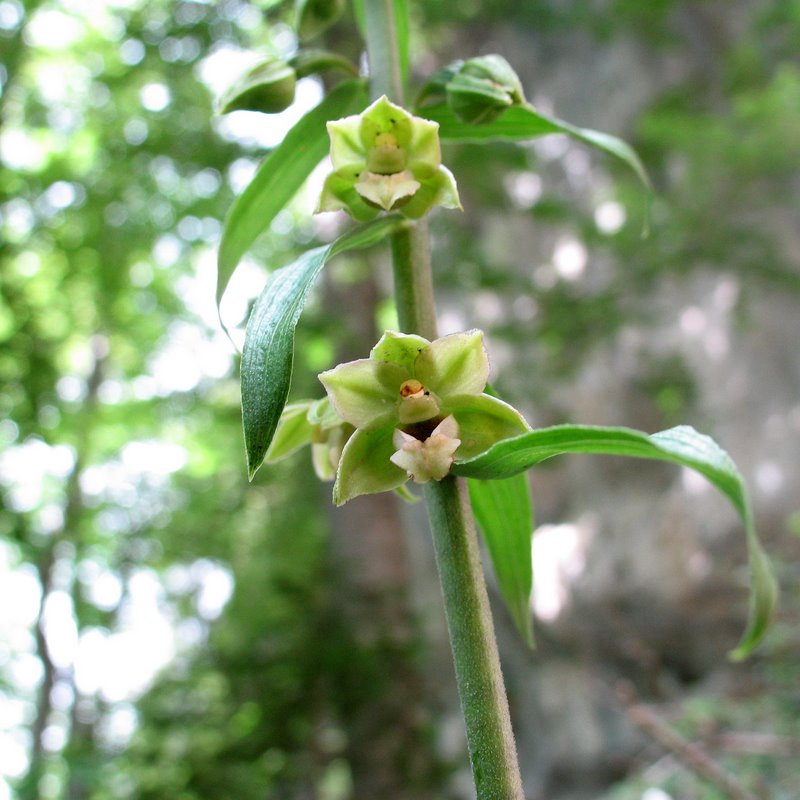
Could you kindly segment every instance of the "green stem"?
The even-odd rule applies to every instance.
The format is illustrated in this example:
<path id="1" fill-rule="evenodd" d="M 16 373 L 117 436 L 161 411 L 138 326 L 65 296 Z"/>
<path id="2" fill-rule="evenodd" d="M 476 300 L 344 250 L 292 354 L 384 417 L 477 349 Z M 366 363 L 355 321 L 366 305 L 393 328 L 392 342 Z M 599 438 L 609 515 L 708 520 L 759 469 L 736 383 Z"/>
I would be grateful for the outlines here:
<path id="1" fill-rule="evenodd" d="M 405 332 L 413 332 L 432 340 L 438 337 L 434 298 L 427 222 L 423 220 L 411 224 L 391 235 L 392 256 L 394 275 L 394 291 L 400 329 Z"/>
<path id="2" fill-rule="evenodd" d="M 425 494 L 466 729 L 468 745 L 478 800 L 523 800 L 523 792 L 510 718 L 467 487 L 464 480 L 450 476 L 441 481 L 426 484 Z M 401 330 L 434 339 L 437 335 L 436 317 L 427 224 L 419 221 L 394 234 L 391 241 L 394 269 L 395 296 Z M 397 45 L 394 0 L 364 0 L 368 51 L 373 98 L 384 94 L 402 104 L 402 84 Z"/>
<path id="3" fill-rule="evenodd" d="M 394 0 L 365 0 L 364 9 L 371 92 L 373 99 L 385 95 L 394 102 L 402 105 L 404 101 L 402 79 L 396 31 L 395 6 Z"/>
<path id="4" fill-rule="evenodd" d="M 449 476 L 441 481 L 426 484 L 425 493 L 452 648 L 473 773 L 478 800 L 522 800 L 523 792 L 509 712 L 479 553 L 476 533 L 465 480 Z"/>

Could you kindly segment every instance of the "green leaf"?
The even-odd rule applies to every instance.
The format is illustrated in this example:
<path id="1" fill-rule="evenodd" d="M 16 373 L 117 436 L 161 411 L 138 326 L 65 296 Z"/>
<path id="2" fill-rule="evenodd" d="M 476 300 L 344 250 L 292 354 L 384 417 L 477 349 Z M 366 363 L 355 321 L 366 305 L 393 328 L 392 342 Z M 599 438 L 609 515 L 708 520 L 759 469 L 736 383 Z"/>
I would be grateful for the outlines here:
<path id="1" fill-rule="evenodd" d="M 521 141 L 555 133 L 563 133 L 596 147 L 619 158 L 634 171 L 648 191 L 652 191 L 651 183 L 644 167 L 635 151 L 625 142 L 614 136 L 588 129 L 579 128 L 568 123 L 539 113 L 529 106 L 521 106 L 509 108 L 493 121 L 483 124 L 470 124 L 460 121 L 448 104 L 440 104 L 418 110 L 418 115 L 440 124 L 439 134 L 442 141 L 462 141 L 479 142 L 497 140 Z"/>
<path id="2" fill-rule="evenodd" d="M 513 620 L 524 640 L 530 647 L 534 646 L 530 601 L 532 586 L 532 561 L 531 538 L 534 525 L 532 506 L 527 478 L 524 473 L 502 480 L 486 480 L 470 479 L 468 483 L 473 510 L 487 546 L 499 587 Z"/>
<path id="3" fill-rule="evenodd" d="M 331 69 L 338 69 L 344 71 L 353 77 L 358 77 L 358 68 L 347 58 L 336 53 L 320 49 L 304 49 L 298 51 L 295 55 L 288 59 L 288 64 L 294 69 L 298 79 L 312 75 Z"/>
<path id="4" fill-rule="evenodd" d="M 453 473 L 471 478 L 502 479 L 515 475 L 553 456 L 569 453 L 607 454 L 669 461 L 698 471 L 729 498 L 744 522 L 751 573 L 750 615 L 747 628 L 738 646 L 729 656 L 736 661 L 748 655 L 760 641 L 771 621 L 777 601 L 777 586 L 767 557 L 758 539 L 744 482 L 730 457 L 710 438 L 687 426 L 681 426 L 651 435 L 624 428 L 563 425 L 533 431 L 498 443 L 474 458 L 453 465 Z"/>
<path id="5" fill-rule="evenodd" d="M 346 233 L 331 244 L 308 251 L 294 262 L 272 273 L 255 304 L 247 326 L 241 366 L 241 388 L 244 432 L 249 476 L 251 481 L 270 446 L 289 392 L 293 360 L 294 332 L 308 293 L 316 277 L 328 260 L 343 251 L 370 246 L 380 241 L 403 223 L 400 217 L 392 215 L 384 217 Z"/>
<path id="6" fill-rule="evenodd" d="M 234 203 L 226 219 L 219 248 L 216 298 L 218 306 L 233 273 L 241 258 L 261 233 L 267 230 L 275 216 L 290 200 L 314 168 L 328 152 L 329 142 L 325 124 L 328 120 L 335 119 L 362 110 L 368 100 L 363 81 L 350 80 L 340 84 L 317 106 L 305 115 L 288 133 L 284 139 L 262 163 L 252 181 Z"/>

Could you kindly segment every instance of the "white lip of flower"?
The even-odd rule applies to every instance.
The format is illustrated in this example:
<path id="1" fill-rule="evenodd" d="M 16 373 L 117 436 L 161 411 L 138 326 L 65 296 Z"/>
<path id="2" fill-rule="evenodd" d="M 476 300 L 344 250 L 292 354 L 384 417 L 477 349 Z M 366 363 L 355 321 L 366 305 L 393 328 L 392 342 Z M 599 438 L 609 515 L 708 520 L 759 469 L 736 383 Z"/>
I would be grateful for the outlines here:
<path id="1" fill-rule="evenodd" d="M 408 169 L 398 173 L 387 175 L 365 171 L 361 175 L 355 185 L 355 189 L 362 198 L 388 211 L 393 209 L 398 202 L 415 194 L 421 185 Z"/>
<path id="2" fill-rule="evenodd" d="M 390 458 L 391 462 L 407 472 L 408 476 L 416 483 L 425 483 L 432 479 L 438 481 L 443 479 L 449 472 L 454 459 L 453 455 L 462 442 L 458 437 L 458 424 L 453 416 L 449 415 L 434 429 L 429 437 L 422 441 L 398 429 L 394 431 L 393 442 L 398 449 Z"/>

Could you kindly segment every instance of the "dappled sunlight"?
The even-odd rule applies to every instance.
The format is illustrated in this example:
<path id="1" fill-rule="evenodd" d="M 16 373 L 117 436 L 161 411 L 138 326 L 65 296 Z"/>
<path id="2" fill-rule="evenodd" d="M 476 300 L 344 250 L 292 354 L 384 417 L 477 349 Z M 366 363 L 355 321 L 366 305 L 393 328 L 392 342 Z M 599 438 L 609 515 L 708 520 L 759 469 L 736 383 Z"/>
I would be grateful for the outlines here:
<path id="1" fill-rule="evenodd" d="M 546 622 L 554 622 L 569 606 L 570 587 L 584 572 L 586 565 L 586 556 L 598 529 L 593 517 L 586 515 L 574 523 L 548 524 L 539 526 L 534 532 L 532 540 L 533 568 L 534 573 L 533 582 L 532 608 L 537 617 Z"/>
<path id="2" fill-rule="evenodd" d="M 588 255 L 585 245 L 576 239 L 569 237 L 564 237 L 557 242 L 553 256 L 553 263 L 556 271 L 561 279 L 572 282 L 580 279 L 585 271 Z"/>
<path id="3" fill-rule="evenodd" d="M 621 203 L 611 200 L 602 202 L 595 210 L 594 215 L 595 224 L 602 233 L 610 235 L 618 232 L 624 225 L 627 219 L 627 214 L 624 207 Z"/>

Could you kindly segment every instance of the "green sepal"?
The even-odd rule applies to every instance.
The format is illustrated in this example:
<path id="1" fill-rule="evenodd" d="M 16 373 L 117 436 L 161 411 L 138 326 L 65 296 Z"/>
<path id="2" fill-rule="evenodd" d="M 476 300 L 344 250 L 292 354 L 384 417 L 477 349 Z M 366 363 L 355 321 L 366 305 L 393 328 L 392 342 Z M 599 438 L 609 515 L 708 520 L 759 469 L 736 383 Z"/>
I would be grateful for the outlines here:
<path id="1" fill-rule="evenodd" d="M 449 396 L 442 402 L 442 414 L 453 414 L 458 424 L 461 445 L 456 453 L 456 461 L 470 459 L 487 450 L 498 442 L 517 436 L 530 430 L 530 427 L 518 411 L 503 401 L 485 394 L 477 395 L 464 395 Z"/>
<path id="2" fill-rule="evenodd" d="M 446 88 L 458 72 L 463 64 L 463 60 L 457 60 L 438 70 L 430 76 L 417 95 L 415 106 L 419 108 L 429 105 L 446 102 L 447 98 Z"/>
<path id="3" fill-rule="evenodd" d="M 336 412 L 331 403 L 329 397 L 326 396 L 314 402 L 313 402 L 308 412 L 308 419 L 309 423 L 324 430 L 330 429 L 342 424 L 343 420 Z"/>
<path id="4" fill-rule="evenodd" d="M 387 426 L 374 431 L 356 430 L 345 445 L 339 464 L 336 481 L 333 490 L 333 500 L 336 505 L 340 505 L 360 495 L 377 493 L 396 489 L 407 481 L 406 472 L 393 464 L 389 459 L 396 449 L 393 443 L 393 428 Z"/>
<path id="5" fill-rule="evenodd" d="M 373 429 L 384 424 L 390 424 L 397 412 L 398 390 L 406 375 L 402 367 L 394 364 L 376 362 L 371 359 L 361 359 L 345 363 L 320 374 L 319 378 L 327 392 L 336 411 L 341 418 L 357 428 Z"/>
<path id="6" fill-rule="evenodd" d="M 457 395 L 464 394 L 480 394 L 486 385 L 489 373 L 489 361 L 483 342 L 483 332 L 476 329 L 461 333 L 454 333 L 436 340 L 419 352 L 414 365 L 414 376 L 430 390 L 439 394 Z"/>
<path id="7" fill-rule="evenodd" d="M 315 425 L 310 422 L 308 418 L 310 409 L 314 406 L 315 402 L 310 400 L 287 404 L 284 408 L 270 446 L 264 459 L 265 463 L 273 463 L 291 454 L 303 446 L 311 442 L 314 434 Z"/>
<path id="8" fill-rule="evenodd" d="M 394 331 L 386 331 L 378 342 L 372 349 L 370 353 L 370 360 L 400 366 L 407 371 L 406 378 L 414 375 L 415 362 L 417 358 L 431 343 L 426 339 L 418 335 L 406 334 Z"/>
<path id="9" fill-rule="evenodd" d="M 405 216 L 411 219 L 419 219 L 423 216 L 434 206 L 441 206 L 445 208 L 462 210 L 455 179 L 450 170 L 443 166 L 439 166 L 437 170 L 427 177 L 420 175 L 414 175 L 420 183 L 420 187 L 412 197 L 396 209 Z"/>
<path id="10" fill-rule="evenodd" d="M 405 502 L 411 505 L 415 505 L 421 503 L 422 497 L 413 493 L 409 488 L 407 484 L 403 484 L 393 490 L 398 497 Z"/>
<path id="11" fill-rule="evenodd" d="M 355 219 L 360 222 L 368 222 L 375 218 L 380 212 L 380 208 L 370 204 L 355 189 L 356 179 L 351 173 L 356 173 L 357 168 L 351 167 L 330 173 L 325 179 L 320 198 L 315 212 L 345 210 Z"/>
<path id="12" fill-rule="evenodd" d="M 277 113 L 289 107 L 294 100 L 297 75 L 292 67 L 279 59 L 271 57 L 252 68 L 234 83 L 221 97 L 219 103 L 219 113 L 225 114 L 238 110 L 247 110 L 265 113 Z"/>

